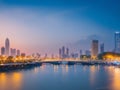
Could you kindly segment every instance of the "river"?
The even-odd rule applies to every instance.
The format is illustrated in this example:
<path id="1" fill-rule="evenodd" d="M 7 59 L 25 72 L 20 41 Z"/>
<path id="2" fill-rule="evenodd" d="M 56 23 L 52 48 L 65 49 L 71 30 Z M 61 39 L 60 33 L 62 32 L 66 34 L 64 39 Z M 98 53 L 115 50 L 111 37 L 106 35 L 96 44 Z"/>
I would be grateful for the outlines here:
<path id="1" fill-rule="evenodd" d="M 120 68 L 113 66 L 104 66 L 100 65 L 94 66 L 96 65 L 91 66 L 83 65 L 59 65 L 47 64 L 43 64 L 39 67 L 38 67 L 27 69 L 14 71 L 6 72 L 0 72 L 0 90 L 120 90 Z"/>

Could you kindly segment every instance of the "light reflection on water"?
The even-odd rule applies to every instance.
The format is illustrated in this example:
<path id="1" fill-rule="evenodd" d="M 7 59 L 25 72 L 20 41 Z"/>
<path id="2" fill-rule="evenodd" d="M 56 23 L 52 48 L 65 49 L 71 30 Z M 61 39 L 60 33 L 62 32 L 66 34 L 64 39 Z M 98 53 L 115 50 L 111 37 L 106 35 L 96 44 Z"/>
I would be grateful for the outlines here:
<path id="1" fill-rule="evenodd" d="M 120 90 L 120 68 L 114 68 L 116 69 L 112 70 L 113 74 L 113 80 L 111 82 L 111 86 L 113 87 L 110 87 L 114 90 Z"/>
<path id="2" fill-rule="evenodd" d="M 22 77 L 21 73 L 13 72 L 15 73 L 0 73 L 0 90 L 21 90 L 22 82 Z"/>
<path id="3" fill-rule="evenodd" d="M 28 70 L 20 71 L 2 72 L 0 74 L 0 90 L 57 90 L 55 89 L 60 90 L 120 90 L 120 68 L 119 68 L 112 66 L 91 66 L 73 65 L 57 65 L 47 64 L 43 64 L 42 66 L 32 69 Z"/>

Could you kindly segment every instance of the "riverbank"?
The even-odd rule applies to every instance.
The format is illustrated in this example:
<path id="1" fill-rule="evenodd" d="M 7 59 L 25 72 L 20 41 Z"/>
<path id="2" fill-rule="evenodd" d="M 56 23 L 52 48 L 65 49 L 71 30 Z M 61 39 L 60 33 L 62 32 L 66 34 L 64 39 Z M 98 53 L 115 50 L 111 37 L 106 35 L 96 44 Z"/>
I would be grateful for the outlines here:
<path id="1" fill-rule="evenodd" d="M 32 62 L 28 63 L 14 63 L 4 64 L 0 64 L 0 71 L 8 71 L 22 69 L 26 69 L 33 68 L 38 66 L 42 66 L 40 65 L 48 63 L 50 64 L 57 65 L 63 65 L 61 64 L 68 65 L 73 65 L 77 64 L 82 65 L 101 65 L 112 66 L 116 66 L 120 67 L 120 62 L 107 61 L 97 60 L 96 61 L 92 60 L 82 61 L 84 60 L 78 60 L 64 61 L 62 60 L 58 61 L 60 60 L 52 61 L 48 60 L 50 61 L 45 60 L 47 61 Z"/>
<path id="2" fill-rule="evenodd" d="M 120 61 L 110 61 L 96 60 L 67 60 L 63 61 L 65 60 L 61 60 L 57 61 L 59 60 L 54 61 L 50 60 L 46 60 L 44 61 L 40 61 L 43 63 L 47 63 L 56 64 L 60 65 L 58 64 L 66 64 L 71 65 L 75 64 L 88 65 L 108 65 L 109 66 L 110 65 L 115 66 L 119 66 L 120 65 Z"/>
<path id="3" fill-rule="evenodd" d="M 0 64 L 0 71 L 10 71 L 15 70 L 28 69 L 36 67 L 42 65 L 42 63 L 40 62 L 33 62 L 29 63 L 14 63 L 4 64 Z"/>

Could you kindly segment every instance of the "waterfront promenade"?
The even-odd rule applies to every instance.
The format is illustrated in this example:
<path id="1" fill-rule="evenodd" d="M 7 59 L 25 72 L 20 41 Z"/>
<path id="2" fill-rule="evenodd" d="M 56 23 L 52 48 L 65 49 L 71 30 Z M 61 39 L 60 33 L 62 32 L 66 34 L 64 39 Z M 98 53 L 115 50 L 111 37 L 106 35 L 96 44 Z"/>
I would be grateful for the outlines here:
<path id="1" fill-rule="evenodd" d="M 48 63 L 46 64 L 50 63 L 48 64 L 59 65 L 63 64 L 66 65 L 72 65 L 76 64 L 85 65 L 99 65 L 114 66 L 120 66 L 120 62 L 110 61 L 96 60 L 43 60 L 39 61 L 26 63 L 12 63 L 4 64 L 0 64 L 0 71 L 7 71 L 21 69 L 33 68 L 37 66 L 42 66 L 40 65 L 45 64 Z"/>
<path id="2" fill-rule="evenodd" d="M 51 63 L 55 64 L 53 63 L 64 64 L 76 64 L 89 65 L 120 65 L 120 61 L 114 61 L 100 60 L 43 60 L 40 62 L 45 63 Z"/>

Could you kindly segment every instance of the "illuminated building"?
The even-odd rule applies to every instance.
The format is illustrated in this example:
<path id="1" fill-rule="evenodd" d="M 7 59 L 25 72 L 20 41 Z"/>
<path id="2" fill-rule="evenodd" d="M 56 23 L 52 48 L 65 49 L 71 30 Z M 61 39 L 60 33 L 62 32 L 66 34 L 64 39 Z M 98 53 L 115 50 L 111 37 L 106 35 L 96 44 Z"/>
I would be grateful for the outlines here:
<path id="1" fill-rule="evenodd" d="M 119 60 L 120 62 L 120 54 L 119 53 L 109 52 L 105 52 L 101 54 L 102 56 L 101 60 L 102 59 L 107 60 Z"/>
<path id="2" fill-rule="evenodd" d="M 92 40 L 91 53 L 91 58 L 96 59 L 98 55 L 98 40 Z"/>
<path id="3" fill-rule="evenodd" d="M 21 56 L 24 57 L 27 55 L 25 53 L 21 53 Z"/>
<path id="4" fill-rule="evenodd" d="M 17 56 L 20 56 L 20 50 L 17 50 Z"/>
<path id="5" fill-rule="evenodd" d="M 62 58 L 65 58 L 65 47 L 63 46 L 61 50 Z"/>
<path id="6" fill-rule="evenodd" d="M 66 48 L 66 56 L 69 57 L 69 48 Z"/>
<path id="7" fill-rule="evenodd" d="M 13 56 L 16 56 L 16 49 L 13 49 Z"/>
<path id="8" fill-rule="evenodd" d="M 12 57 L 13 55 L 13 49 L 11 47 L 10 51 Z"/>
<path id="9" fill-rule="evenodd" d="M 1 50 L 1 55 L 5 55 L 5 47 L 2 47 Z"/>
<path id="10" fill-rule="evenodd" d="M 120 32 L 115 32 L 115 39 L 114 37 L 115 41 L 115 51 L 116 53 L 120 53 Z"/>
<path id="11" fill-rule="evenodd" d="M 64 46 L 60 49 L 59 50 L 59 57 L 62 58 L 69 58 L 69 48 L 65 48 Z"/>
<path id="12" fill-rule="evenodd" d="M 8 38 L 6 38 L 5 43 L 5 52 L 6 56 L 10 56 L 9 55 L 10 43 Z"/>
<path id="13" fill-rule="evenodd" d="M 16 49 L 12 49 L 11 47 L 11 56 L 16 56 Z"/>

